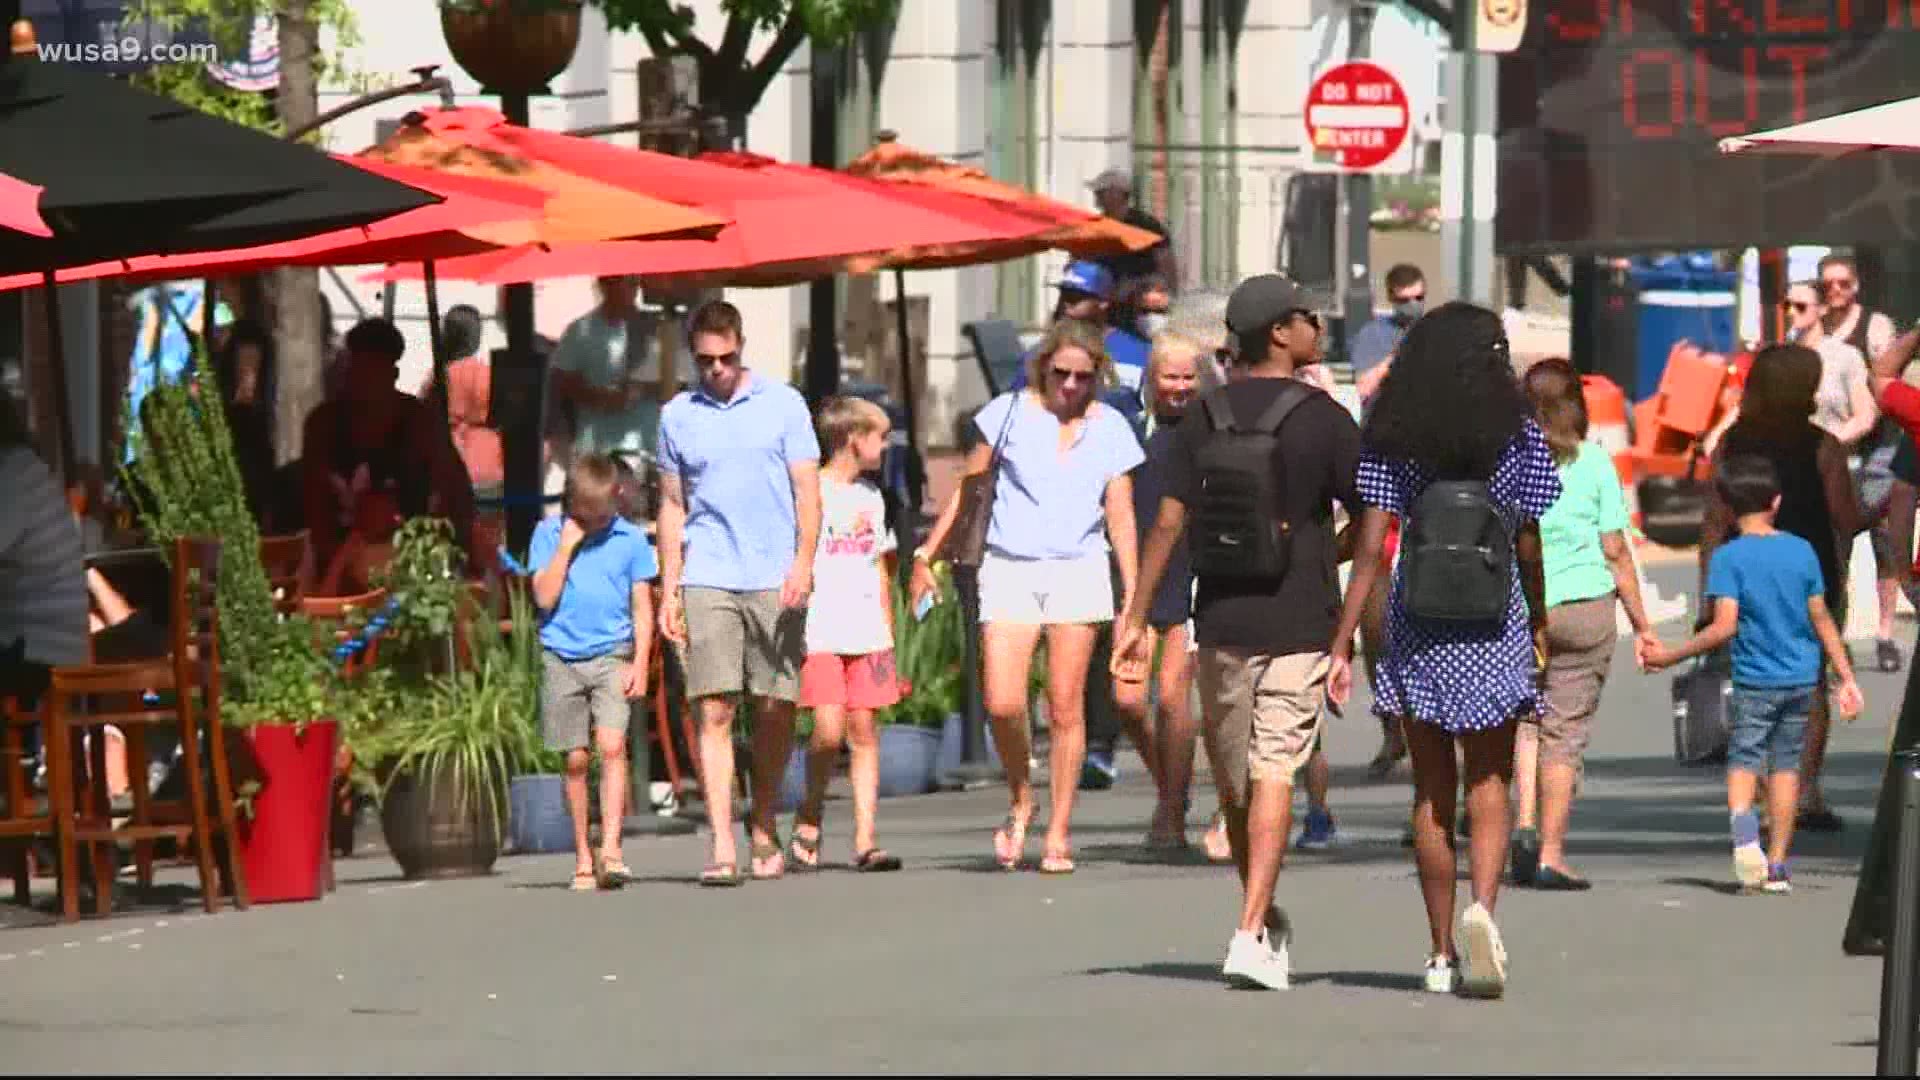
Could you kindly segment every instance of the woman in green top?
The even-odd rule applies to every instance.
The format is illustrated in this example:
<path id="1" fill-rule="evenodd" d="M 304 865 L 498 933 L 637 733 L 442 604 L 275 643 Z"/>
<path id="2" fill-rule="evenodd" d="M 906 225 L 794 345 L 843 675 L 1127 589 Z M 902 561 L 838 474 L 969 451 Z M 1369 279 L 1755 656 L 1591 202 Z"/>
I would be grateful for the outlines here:
<path id="1" fill-rule="evenodd" d="M 1540 716 L 1523 721 L 1516 738 L 1515 761 L 1517 827 L 1511 847 L 1515 884 L 1555 890 L 1583 890 L 1590 884 L 1567 868 L 1563 847 L 1573 798 L 1583 769 L 1583 755 L 1617 640 L 1615 602 L 1622 606 L 1634 630 L 1636 659 L 1659 642 L 1644 608 L 1626 531 L 1631 526 L 1614 464 L 1604 448 L 1586 441 L 1588 418 L 1579 376 L 1567 362 L 1555 359 L 1535 364 L 1523 381 L 1558 467 L 1563 494 L 1539 521 L 1549 610 L 1544 705 Z"/>

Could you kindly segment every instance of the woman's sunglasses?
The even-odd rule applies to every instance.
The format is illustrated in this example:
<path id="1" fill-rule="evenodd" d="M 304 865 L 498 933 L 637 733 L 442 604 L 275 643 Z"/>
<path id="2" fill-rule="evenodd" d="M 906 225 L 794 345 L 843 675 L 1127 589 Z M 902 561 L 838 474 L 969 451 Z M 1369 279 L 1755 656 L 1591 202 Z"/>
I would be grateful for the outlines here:
<path id="1" fill-rule="evenodd" d="M 1805 301 L 1783 300 L 1780 305 L 1785 310 L 1795 314 L 1802 314 L 1808 311 L 1813 305 Z"/>
<path id="2" fill-rule="evenodd" d="M 1050 372 L 1054 379 L 1063 383 L 1092 382 L 1096 374 L 1091 370 L 1086 371 L 1057 367 L 1053 367 Z"/>

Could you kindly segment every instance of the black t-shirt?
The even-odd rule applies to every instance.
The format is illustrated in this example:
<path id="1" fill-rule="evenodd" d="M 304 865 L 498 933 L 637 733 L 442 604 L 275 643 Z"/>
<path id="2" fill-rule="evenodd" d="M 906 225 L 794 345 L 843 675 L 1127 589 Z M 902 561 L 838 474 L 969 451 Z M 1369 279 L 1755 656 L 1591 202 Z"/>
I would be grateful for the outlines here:
<path id="1" fill-rule="evenodd" d="M 1168 246 L 1168 228 L 1156 218 L 1137 207 L 1132 207 L 1120 219 L 1123 223 L 1153 232 L 1162 238 L 1159 243 L 1140 251 L 1101 256 L 1093 260 L 1108 268 L 1118 282 L 1155 273 L 1158 268 L 1158 254 Z"/>
<path id="2" fill-rule="evenodd" d="M 1280 429 L 1274 468 L 1284 470 L 1288 520 L 1293 526 L 1288 573 L 1274 586 L 1237 579 L 1213 579 L 1200 574 L 1195 612 L 1196 639 L 1200 646 L 1242 649 L 1269 655 L 1286 655 L 1327 650 L 1338 618 L 1340 601 L 1332 506 L 1337 500 L 1353 518 L 1362 511 L 1355 480 L 1361 445 L 1359 428 L 1346 409 L 1328 395 L 1318 392 L 1295 408 Z M 1197 494 L 1197 453 L 1211 432 L 1201 405 L 1178 427 L 1164 473 L 1165 494 L 1191 507 Z M 1290 380 L 1254 377 L 1230 384 L 1225 390 L 1236 418 L 1260 417 Z"/>

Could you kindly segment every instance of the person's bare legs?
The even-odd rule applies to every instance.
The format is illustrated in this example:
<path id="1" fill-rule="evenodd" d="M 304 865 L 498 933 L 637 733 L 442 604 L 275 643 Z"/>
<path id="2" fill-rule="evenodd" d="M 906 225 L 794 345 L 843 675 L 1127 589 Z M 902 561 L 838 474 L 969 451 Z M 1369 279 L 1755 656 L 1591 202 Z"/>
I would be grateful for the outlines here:
<path id="1" fill-rule="evenodd" d="M 622 836 L 630 768 L 627 752 L 626 733 L 620 730 L 600 728 L 594 731 L 601 764 L 600 797 L 601 836 L 600 847 L 604 864 L 623 868 Z"/>
<path id="2" fill-rule="evenodd" d="M 1416 870 L 1429 921 L 1433 956 L 1454 957 L 1451 929 L 1454 915 L 1457 866 L 1453 826 L 1459 780 L 1452 737 L 1431 724 L 1412 720 L 1403 726 L 1413 766 L 1414 792 L 1412 819 Z"/>
<path id="3" fill-rule="evenodd" d="M 750 840 L 757 846 L 771 845 L 776 853 L 754 869 L 756 873 L 777 875 L 784 866 L 784 856 L 778 849 L 776 813 L 779 790 L 791 754 L 795 713 L 794 703 L 770 698 L 756 698 L 752 739 L 752 798 L 749 821 Z"/>
<path id="4" fill-rule="evenodd" d="M 1823 662 L 1820 673 L 1820 681 L 1816 684 L 1807 721 L 1806 740 L 1800 764 L 1797 786 L 1800 801 L 1795 804 L 1795 810 L 1826 810 L 1827 805 L 1821 785 L 1826 751 L 1831 728 L 1832 711 L 1827 683 L 1828 668 Z M 1768 800 L 1773 796 L 1769 785 Z"/>
<path id="5" fill-rule="evenodd" d="M 1775 865 L 1785 864 L 1793 837 L 1800 780 L 1798 772 L 1788 769 L 1774 771 L 1767 780 L 1768 802 L 1771 829 L 1769 839 L 1769 863 Z"/>
<path id="6" fill-rule="evenodd" d="M 846 735 L 850 758 L 849 770 L 854 806 L 854 851 L 857 855 L 877 848 L 876 819 L 878 776 L 878 745 L 875 715 L 873 709 L 854 709 L 847 712 Z"/>
<path id="7" fill-rule="evenodd" d="M 1510 841 L 1509 791 L 1513 774 L 1515 724 L 1511 722 L 1492 729 L 1465 733 L 1457 739 L 1463 750 L 1466 799 L 1471 828 L 1469 861 L 1472 885 L 1472 897 L 1491 913 L 1495 908 Z"/>
<path id="8" fill-rule="evenodd" d="M 1540 763 L 1539 744 L 1540 729 L 1538 723 L 1521 720 L 1516 731 L 1513 760 L 1513 783 L 1515 828 L 1521 830 L 1538 828 L 1539 823 L 1536 815 L 1542 798 L 1542 767 Z"/>
<path id="9" fill-rule="evenodd" d="M 1087 674 L 1100 629 L 1097 624 L 1057 624 L 1046 626 L 1048 677 L 1051 805 L 1045 840 L 1043 866 L 1054 862 L 1071 865 L 1071 820 L 1086 750 L 1085 704 Z"/>
<path id="10" fill-rule="evenodd" d="M 1571 808 L 1578 783 L 1579 769 L 1572 762 L 1550 761 L 1540 765 L 1539 800 L 1540 866 L 1552 869 L 1570 878 L 1578 878 L 1569 869 L 1566 863 L 1564 846 L 1569 827 Z"/>
<path id="11" fill-rule="evenodd" d="M 1304 785 L 1309 810 L 1330 813 L 1329 804 L 1331 769 L 1329 760 L 1322 747 L 1317 745 L 1304 769 Z"/>
<path id="12" fill-rule="evenodd" d="M 1186 817 L 1193 777 L 1197 730 L 1192 705 L 1193 659 L 1185 626 L 1181 625 L 1166 631 L 1158 676 L 1159 716 L 1156 728 L 1158 753 L 1161 763 L 1161 804 L 1167 837 L 1184 846 L 1186 842 Z"/>
<path id="13" fill-rule="evenodd" d="M 1030 771 L 1031 745 L 1029 717 L 1028 680 L 1032 656 L 1039 643 L 1041 626 L 990 621 L 981 625 L 984 707 L 993 726 L 994 743 L 1007 777 L 1013 835 L 995 834 L 995 856 L 1002 865 L 1016 866 L 1020 857 L 1019 847 L 1035 811 Z"/>
<path id="14" fill-rule="evenodd" d="M 736 705 L 729 696 L 713 696 L 696 700 L 693 705 L 699 717 L 698 748 L 705 806 L 712 835 L 710 863 L 717 866 L 738 866 L 738 859 L 733 827 L 733 787 L 735 767 L 732 731 Z"/>
<path id="15" fill-rule="evenodd" d="M 1114 708 L 1119 712 L 1124 728 L 1138 750 L 1155 785 L 1156 804 L 1147 835 L 1147 843 L 1152 845 L 1165 839 L 1167 823 L 1166 814 L 1167 793 L 1164 781 L 1161 750 L 1150 709 L 1149 678 L 1137 680 L 1116 677 L 1112 680 Z M 1147 653 L 1151 657 L 1155 650 L 1150 645 Z"/>
<path id="16" fill-rule="evenodd" d="M 793 838 L 801 843 L 802 850 L 795 858 L 811 867 L 819 864 L 818 848 L 821 837 L 825 798 L 836 756 L 846 736 L 846 710 L 840 705 L 817 705 L 812 708 L 813 730 L 808 744 L 805 797 L 793 823 Z M 813 854 L 811 862 L 806 859 L 804 848 L 811 846 Z"/>
<path id="17" fill-rule="evenodd" d="M 1250 779 L 1247 811 L 1241 816 L 1245 856 L 1243 907 L 1239 930 L 1258 933 L 1266 924 L 1291 827 L 1292 784 L 1290 780 L 1255 777 Z"/>
<path id="18" fill-rule="evenodd" d="M 564 791 L 571 818 L 576 855 L 575 877 L 589 876 L 594 872 L 590 839 L 589 769 L 591 755 L 587 747 L 581 747 L 569 751 L 565 760 Z"/>

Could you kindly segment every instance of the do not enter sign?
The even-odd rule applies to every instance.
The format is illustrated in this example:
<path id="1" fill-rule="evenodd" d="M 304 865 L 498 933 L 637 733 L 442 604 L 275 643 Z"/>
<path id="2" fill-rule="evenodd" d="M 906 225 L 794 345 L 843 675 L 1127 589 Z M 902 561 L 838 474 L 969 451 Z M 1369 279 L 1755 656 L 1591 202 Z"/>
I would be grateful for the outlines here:
<path id="1" fill-rule="evenodd" d="M 1394 154 L 1405 141 L 1411 119 L 1406 91 L 1392 73 L 1369 62 L 1349 62 L 1337 66 L 1320 75 L 1309 88 L 1304 117 L 1316 156 L 1329 156 L 1334 164 L 1347 170 L 1366 170 L 1379 166 Z"/>

